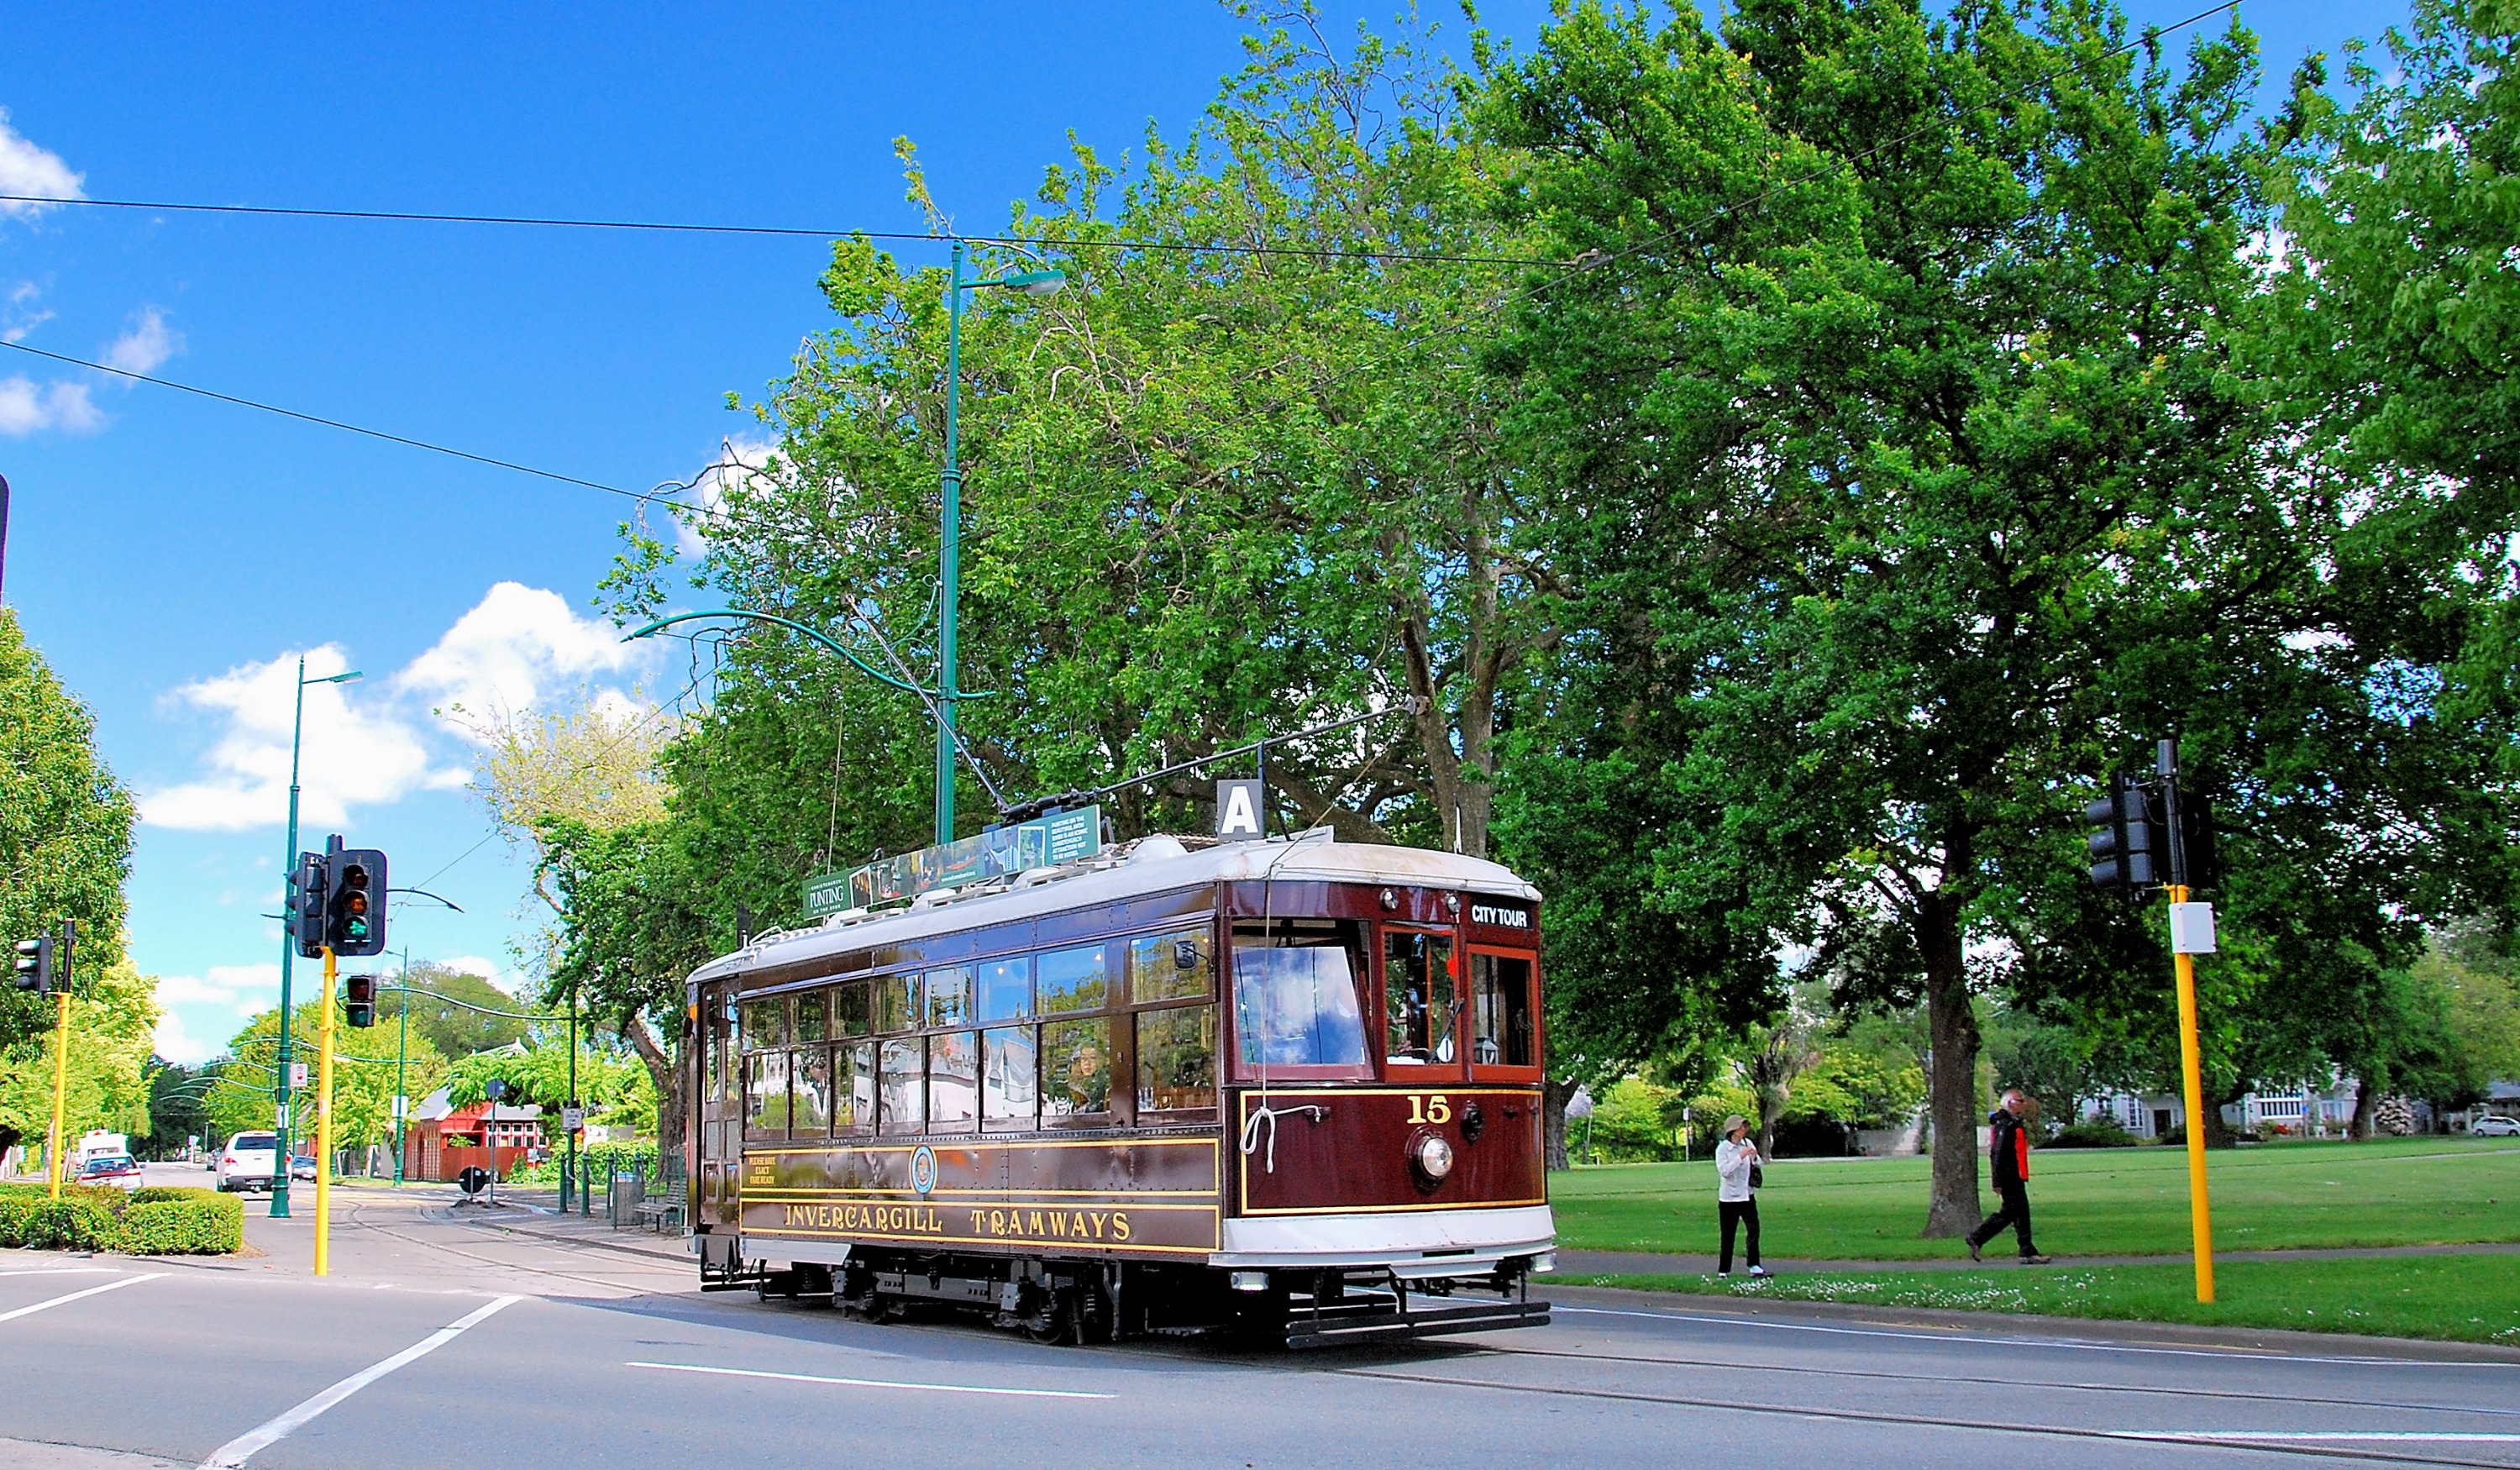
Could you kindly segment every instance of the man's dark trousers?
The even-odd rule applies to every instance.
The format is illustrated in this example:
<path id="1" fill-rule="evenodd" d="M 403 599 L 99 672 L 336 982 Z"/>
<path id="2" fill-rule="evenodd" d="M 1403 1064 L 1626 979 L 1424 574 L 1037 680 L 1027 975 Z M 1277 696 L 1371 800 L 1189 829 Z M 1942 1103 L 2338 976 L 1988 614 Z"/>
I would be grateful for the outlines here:
<path id="1" fill-rule="evenodd" d="M 1983 1222 L 1967 1238 L 1973 1247 L 1982 1247 L 2008 1226 L 2015 1230 L 2021 1256 L 2027 1258 L 2038 1254 L 2033 1243 L 2030 1208 L 2025 1180 L 1997 1180 L 1996 1183 L 2002 1203 L 2000 1211 Z"/>

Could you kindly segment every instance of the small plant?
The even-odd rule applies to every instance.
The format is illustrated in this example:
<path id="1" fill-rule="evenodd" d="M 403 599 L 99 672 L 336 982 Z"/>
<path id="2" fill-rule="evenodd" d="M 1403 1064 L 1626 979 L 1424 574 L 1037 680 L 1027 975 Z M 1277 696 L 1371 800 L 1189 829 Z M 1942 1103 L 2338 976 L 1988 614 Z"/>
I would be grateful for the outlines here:
<path id="1" fill-rule="evenodd" d="M 2113 1120 L 2103 1117 L 2092 1117 L 2064 1128 L 2039 1146 L 2053 1148 L 2130 1147 L 2137 1144 L 2138 1139 Z"/>

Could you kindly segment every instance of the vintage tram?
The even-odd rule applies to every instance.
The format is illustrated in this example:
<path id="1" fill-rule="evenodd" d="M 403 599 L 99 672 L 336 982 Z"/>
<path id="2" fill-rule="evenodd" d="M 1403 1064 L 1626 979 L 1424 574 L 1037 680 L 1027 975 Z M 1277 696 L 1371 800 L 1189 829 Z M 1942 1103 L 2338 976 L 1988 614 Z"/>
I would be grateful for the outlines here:
<path id="1" fill-rule="evenodd" d="M 1150 1331 L 1238 1330 L 1298 1346 L 1545 1323 L 1549 1305 L 1529 1297 L 1529 1276 L 1554 1267 L 1543 1154 L 1539 892 L 1500 865 L 1448 853 L 1336 841 L 1321 829 L 1258 842 L 1156 836 L 755 941 L 690 977 L 691 1235 L 705 1287 L 830 1299 L 845 1310 L 882 1317 L 939 1305 L 973 1311 L 1048 1341 L 1084 1341 Z"/>

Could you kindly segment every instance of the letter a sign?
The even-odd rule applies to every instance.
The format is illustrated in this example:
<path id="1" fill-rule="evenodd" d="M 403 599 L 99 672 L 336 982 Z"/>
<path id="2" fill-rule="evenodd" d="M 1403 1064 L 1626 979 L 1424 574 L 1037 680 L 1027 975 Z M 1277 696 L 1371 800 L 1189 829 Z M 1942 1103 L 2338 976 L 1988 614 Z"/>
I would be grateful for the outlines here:
<path id="1" fill-rule="evenodd" d="M 1250 840 L 1264 837 L 1262 823 L 1262 782 L 1257 780 L 1223 780 L 1216 782 L 1217 835 L 1220 840 Z"/>

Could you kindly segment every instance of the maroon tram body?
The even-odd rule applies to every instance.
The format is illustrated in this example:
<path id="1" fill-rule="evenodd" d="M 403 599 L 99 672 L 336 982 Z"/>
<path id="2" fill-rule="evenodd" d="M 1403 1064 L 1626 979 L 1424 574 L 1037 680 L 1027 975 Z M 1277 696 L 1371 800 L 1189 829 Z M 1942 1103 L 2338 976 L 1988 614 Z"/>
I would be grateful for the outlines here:
<path id="1" fill-rule="evenodd" d="M 831 1298 L 846 1309 L 889 1316 L 923 1302 L 973 1310 L 1050 1340 L 1238 1326 L 1300 1345 L 1541 1324 L 1549 1307 L 1528 1297 L 1528 1276 L 1554 1264 L 1542 1147 L 1539 893 L 1500 865 L 1449 854 L 1335 841 L 1320 830 L 1258 843 L 1150 837 L 1079 861 L 765 938 L 691 978 L 692 1237 L 705 1287 Z"/>

